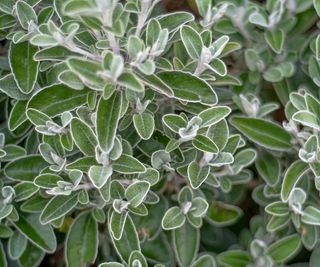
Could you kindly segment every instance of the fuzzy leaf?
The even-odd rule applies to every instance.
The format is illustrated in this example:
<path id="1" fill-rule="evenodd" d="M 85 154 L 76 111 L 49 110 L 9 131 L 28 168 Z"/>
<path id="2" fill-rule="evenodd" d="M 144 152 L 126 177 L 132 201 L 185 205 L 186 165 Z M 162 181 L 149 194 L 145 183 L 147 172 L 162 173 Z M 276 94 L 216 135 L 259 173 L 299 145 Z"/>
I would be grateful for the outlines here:
<path id="1" fill-rule="evenodd" d="M 267 248 L 267 254 L 271 256 L 275 262 L 279 263 L 283 263 L 287 261 L 291 258 L 297 253 L 300 248 L 301 243 L 300 238 L 298 235 L 295 234 L 290 236 L 281 239 L 272 244 L 271 246 Z"/>
<path id="2" fill-rule="evenodd" d="M 140 114 L 135 114 L 133 117 L 133 122 L 136 129 L 139 135 L 143 140 L 147 140 L 151 137 L 154 130 L 155 125 L 154 124 L 154 120 L 153 115 L 152 115 L 148 113 L 144 113 Z"/>
<path id="3" fill-rule="evenodd" d="M 187 267 L 191 265 L 197 254 L 199 247 L 200 232 L 199 229 L 193 228 L 189 223 L 185 223 L 183 226 L 173 231 L 173 241 L 175 253 L 180 266 Z"/>
<path id="4" fill-rule="evenodd" d="M 173 207 L 168 210 L 167 211 L 164 216 L 161 223 L 163 229 L 166 230 L 170 230 L 181 227 L 185 222 L 185 218 L 186 219 L 179 207 Z"/>
<path id="5" fill-rule="evenodd" d="M 212 105 L 217 103 L 217 98 L 216 94 L 213 90 L 210 85 L 203 80 L 189 73 L 176 71 L 165 71 L 158 74 L 158 77 L 173 91 L 175 98 L 183 100 L 190 102 L 201 102 L 205 104 L 212 104 Z"/>
<path id="6" fill-rule="evenodd" d="M 42 224 L 46 224 L 62 217 L 68 213 L 70 211 L 77 205 L 78 201 L 78 194 L 74 193 L 70 195 L 69 196 L 61 195 L 54 196 L 47 204 L 44 208 L 40 216 L 40 221 Z"/>
<path id="7" fill-rule="evenodd" d="M 290 194 L 294 188 L 306 171 L 308 171 L 309 167 L 306 163 L 303 162 L 298 160 L 291 164 L 290 167 L 286 170 L 281 188 L 281 198 L 284 202 L 288 201 Z"/>
<path id="8" fill-rule="evenodd" d="M 44 251 L 49 253 L 53 253 L 55 251 L 57 244 L 56 240 L 55 235 L 50 225 L 44 225 L 40 224 L 39 218 L 39 214 L 34 214 L 24 215 L 20 213 L 18 221 L 12 221 L 13 225 L 31 242 L 38 247 Z"/>
<path id="9" fill-rule="evenodd" d="M 256 118 L 236 117 L 231 117 L 231 124 L 252 141 L 266 148 L 274 150 L 285 151 L 291 149 L 292 146 L 290 142 L 291 137 L 285 130 L 278 125 L 272 122 L 261 119 Z"/>
<path id="10" fill-rule="evenodd" d="M 98 106 L 96 122 L 97 128 L 97 135 L 99 143 L 101 149 L 107 153 L 110 152 L 113 147 L 117 129 L 118 124 L 120 117 L 122 102 L 121 94 L 116 93 L 107 100 L 101 98 Z"/>
<path id="11" fill-rule="evenodd" d="M 83 212 L 76 218 L 70 228 L 66 239 L 65 252 L 66 258 L 66 262 L 68 267 L 85 267 L 89 263 L 94 263 L 95 259 L 97 255 L 98 243 L 98 227 L 97 223 L 93 218 L 89 212 Z"/>
<path id="12" fill-rule="evenodd" d="M 203 45 L 203 43 L 200 35 L 194 29 L 189 26 L 183 26 L 180 31 L 180 35 L 183 43 L 188 53 L 192 59 L 199 59 L 200 57 Z"/>
<path id="13" fill-rule="evenodd" d="M 81 120 L 77 118 L 73 118 L 71 122 L 71 133 L 74 141 L 76 145 L 77 145 L 81 152 L 88 156 L 94 156 L 95 154 L 95 149 L 97 145 L 97 142 L 95 134 L 87 124 Z"/>
<path id="14" fill-rule="evenodd" d="M 28 104 L 28 109 L 32 108 L 42 112 L 51 117 L 53 117 L 66 111 L 72 110 L 85 103 L 86 103 L 87 99 L 88 89 L 80 90 L 82 91 L 72 89 L 64 85 L 60 84 L 56 84 L 45 88 L 35 94 L 31 99 Z"/>
<path id="15" fill-rule="evenodd" d="M 26 94 L 30 93 L 33 89 L 37 80 L 39 63 L 33 60 L 33 58 L 38 49 L 27 42 L 25 42 L 18 44 L 12 44 L 10 50 L 10 64 L 12 72 L 19 88 L 22 92 Z M 25 2 L 19 1 L 17 6 Z"/>

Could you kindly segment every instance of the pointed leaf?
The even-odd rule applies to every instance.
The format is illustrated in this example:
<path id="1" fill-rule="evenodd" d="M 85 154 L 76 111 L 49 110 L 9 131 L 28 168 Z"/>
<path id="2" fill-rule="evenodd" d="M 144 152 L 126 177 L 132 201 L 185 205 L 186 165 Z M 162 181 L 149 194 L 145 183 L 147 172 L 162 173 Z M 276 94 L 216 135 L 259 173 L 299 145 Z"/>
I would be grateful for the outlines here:
<path id="1" fill-rule="evenodd" d="M 146 169 L 142 163 L 130 155 L 122 154 L 120 158 L 115 161 L 112 165 L 113 169 L 117 172 L 125 174 L 140 173 L 142 173 L 146 171 Z"/>
<path id="2" fill-rule="evenodd" d="M 152 115 L 149 113 L 143 113 L 141 114 L 135 114 L 133 117 L 133 122 L 138 134 L 142 139 L 147 140 L 151 137 L 154 130 L 155 125 L 154 124 L 154 120 L 153 115 Z"/>
<path id="3" fill-rule="evenodd" d="M 192 227 L 189 223 L 185 223 L 183 226 L 173 231 L 173 241 L 175 253 L 178 262 L 180 266 L 185 267 L 189 267 L 195 258 L 198 252 L 199 247 L 200 233 L 199 229 Z"/>
<path id="4" fill-rule="evenodd" d="M 39 214 L 30 214 L 26 215 L 19 213 L 19 221 L 12 221 L 12 224 L 30 241 L 38 247 L 44 251 L 49 253 L 53 253 L 56 249 L 57 244 L 55 235 L 50 225 L 42 225 L 39 220 Z"/>
<path id="5" fill-rule="evenodd" d="M 291 137 L 283 128 L 276 124 L 272 122 L 257 118 L 237 117 L 235 116 L 231 118 L 231 124 L 252 141 L 266 148 L 274 150 L 284 151 L 288 150 L 292 148 L 290 141 Z"/>
<path id="6" fill-rule="evenodd" d="M 192 59 L 199 59 L 200 57 L 203 46 L 204 46 L 200 35 L 192 28 L 189 26 L 183 26 L 180 31 L 180 33 L 181 39 L 189 55 Z"/>
<path id="7" fill-rule="evenodd" d="M 106 152 L 110 152 L 113 147 L 119 120 L 120 119 L 122 102 L 121 93 L 115 93 L 107 100 L 101 98 L 98 106 L 96 122 L 97 130 L 97 135 L 99 143 L 101 149 Z"/>
<path id="8" fill-rule="evenodd" d="M 298 251 L 300 249 L 301 241 L 300 237 L 296 234 L 289 236 L 281 239 L 272 244 L 271 246 L 267 248 L 267 254 L 271 256 L 276 263 L 283 263 L 287 261 L 295 255 Z"/>
<path id="9" fill-rule="evenodd" d="M 54 196 L 47 204 L 44 208 L 40 216 L 40 220 L 41 224 L 46 224 L 62 217 L 72 210 L 77 204 L 78 202 L 78 194 L 74 193 L 68 196 L 62 195 L 60 195 Z"/>
<path id="10" fill-rule="evenodd" d="M 185 222 L 186 219 L 184 215 L 179 207 L 173 207 L 166 211 L 161 223 L 163 229 L 166 230 L 170 230 L 181 227 Z"/>
<path id="11" fill-rule="evenodd" d="M 73 118 L 71 122 L 71 133 L 74 141 L 76 145 L 77 145 L 81 152 L 88 156 L 94 156 L 95 154 L 95 147 L 97 146 L 97 142 L 96 137 L 94 133 L 90 127 L 84 122 L 81 120 L 77 118 Z"/>
<path id="12" fill-rule="evenodd" d="M 299 160 L 291 164 L 289 168 L 286 170 L 281 188 L 281 197 L 282 201 L 287 202 L 289 198 L 291 192 L 304 174 L 305 172 L 309 170 L 309 165 Z"/>
<path id="13" fill-rule="evenodd" d="M 90 212 L 83 212 L 75 219 L 69 230 L 66 240 L 65 251 L 67 267 L 85 267 L 89 263 L 93 264 L 97 255 L 98 245 L 98 226 L 96 221 L 92 217 Z"/>
<path id="14" fill-rule="evenodd" d="M 60 84 L 57 84 L 50 86 L 43 89 L 34 95 L 28 104 L 28 108 L 32 108 L 42 112 L 51 117 L 53 117 L 66 111 L 72 110 L 82 105 L 87 102 L 88 89 L 80 90 L 82 91 L 72 89 L 64 85 Z"/>

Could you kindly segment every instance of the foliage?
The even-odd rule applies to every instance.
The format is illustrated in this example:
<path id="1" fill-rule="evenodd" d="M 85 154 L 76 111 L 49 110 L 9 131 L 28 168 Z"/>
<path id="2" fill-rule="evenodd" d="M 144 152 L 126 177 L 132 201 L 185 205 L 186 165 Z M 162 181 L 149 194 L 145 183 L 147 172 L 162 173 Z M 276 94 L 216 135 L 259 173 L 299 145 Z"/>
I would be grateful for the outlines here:
<path id="1" fill-rule="evenodd" d="M 0 266 L 37 267 L 46 256 L 64 248 L 65 267 L 82 267 L 92 265 L 103 267 L 137 266 L 228 267 L 319 266 L 320 258 L 320 65 L 320 0 L 267 0 L 262 3 L 246 0 L 230 0 L 220 1 L 202 0 L 188 1 L 196 15 L 186 11 L 166 12 L 160 0 L 0 0 L 0 34 L 3 46 L 0 59 L 0 101 L 1 105 L 0 144 L 1 179 L 0 192 Z M 64 266 L 59 260 L 54 266 Z"/>

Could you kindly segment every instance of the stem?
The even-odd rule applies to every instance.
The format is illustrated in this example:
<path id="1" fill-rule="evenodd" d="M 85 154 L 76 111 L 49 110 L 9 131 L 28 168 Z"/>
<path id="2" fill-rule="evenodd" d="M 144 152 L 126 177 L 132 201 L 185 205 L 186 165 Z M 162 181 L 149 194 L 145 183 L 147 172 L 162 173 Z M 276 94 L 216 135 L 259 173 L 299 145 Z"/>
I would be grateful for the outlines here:
<path id="1" fill-rule="evenodd" d="M 91 59 L 95 61 L 99 61 L 97 62 L 101 63 L 103 62 L 103 58 L 99 55 L 95 55 L 88 52 L 74 45 L 70 46 L 65 47 L 69 49 L 69 50 L 84 56 L 87 58 Z"/>
<path id="2" fill-rule="evenodd" d="M 115 54 L 120 54 L 120 49 L 117 41 L 113 33 L 109 32 L 107 34 L 110 46 L 112 50 Z"/>
<path id="3" fill-rule="evenodd" d="M 136 36 L 140 36 L 143 26 L 147 18 L 147 14 L 145 13 L 141 13 L 138 18 L 138 21 L 135 33 Z"/>

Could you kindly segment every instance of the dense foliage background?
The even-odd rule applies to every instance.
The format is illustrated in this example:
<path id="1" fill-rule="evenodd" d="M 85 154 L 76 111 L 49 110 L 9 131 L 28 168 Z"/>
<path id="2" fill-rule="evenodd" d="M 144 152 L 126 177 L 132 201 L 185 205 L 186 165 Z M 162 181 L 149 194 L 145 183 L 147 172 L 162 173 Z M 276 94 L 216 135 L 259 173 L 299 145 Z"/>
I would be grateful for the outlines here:
<path id="1" fill-rule="evenodd" d="M 320 89 L 320 0 L 221 0 L 158 1 L 153 0 L 0 0 L 0 122 L 0 221 L 0 266 L 56 266 L 83 267 L 87 266 L 114 267 L 178 266 L 185 267 L 320 267 L 320 261 Z"/>

